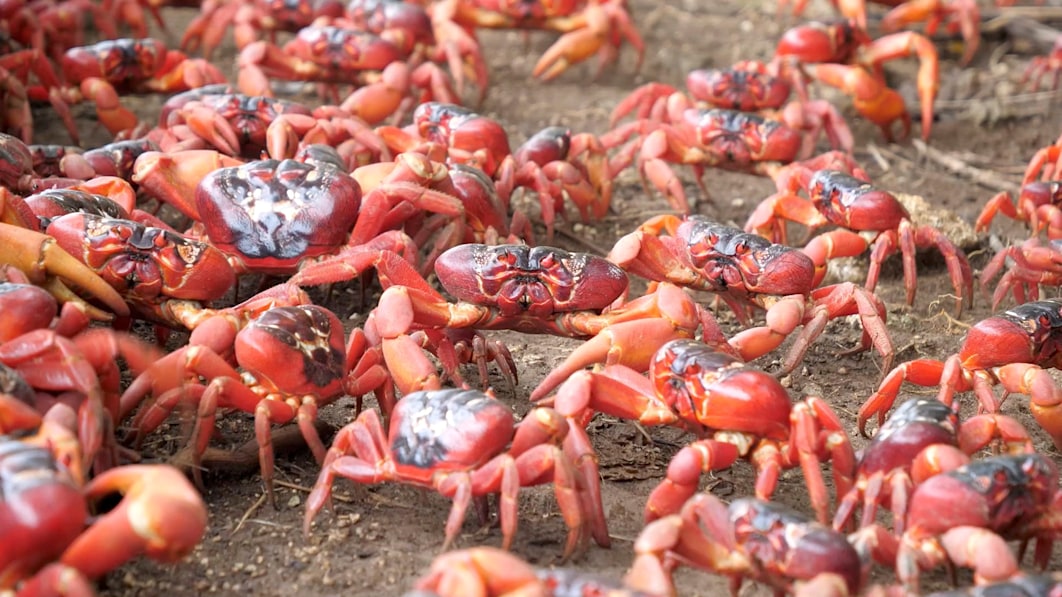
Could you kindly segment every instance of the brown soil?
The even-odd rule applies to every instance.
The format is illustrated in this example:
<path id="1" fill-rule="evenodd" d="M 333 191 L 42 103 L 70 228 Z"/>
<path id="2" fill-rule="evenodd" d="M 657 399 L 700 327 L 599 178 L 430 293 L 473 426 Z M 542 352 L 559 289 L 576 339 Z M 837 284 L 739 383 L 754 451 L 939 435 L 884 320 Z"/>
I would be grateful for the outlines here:
<path id="1" fill-rule="evenodd" d="M 401 594 L 423 573 L 439 550 L 449 503 L 441 496 L 396 484 L 366 487 L 337 482 L 335 511 L 322 513 L 308 538 L 301 531 L 307 487 L 313 485 L 319 468 L 305 451 L 278 456 L 278 508 L 263 503 L 258 473 L 207 475 L 206 497 L 211 525 L 202 545 L 184 562 L 172 566 L 137 560 L 106 577 L 100 594 L 116 597 L 166 594 L 268 595 Z M 721 0 L 717 2 L 632 0 L 631 12 L 646 41 L 645 63 L 636 74 L 632 52 L 624 48 L 619 64 L 592 80 L 593 66 L 577 66 L 554 82 L 543 84 L 530 79 L 531 66 L 556 36 L 547 33 L 483 32 L 482 41 L 490 67 L 491 87 L 481 111 L 504 122 L 515 144 L 547 125 L 562 124 L 576 131 L 606 132 L 610 109 L 637 85 L 656 80 L 681 87 L 689 69 L 727 65 L 741 59 L 768 59 L 782 30 L 770 1 Z M 1027 159 L 1058 136 L 1062 119 L 1049 97 L 1020 117 L 1009 117 L 1007 97 L 1019 92 L 1015 83 L 1029 56 L 1010 53 L 995 39 L 986 39 L 973 65 L 959 68 L 954 47 L 942 44 L 941 105 L 930 145 L 972 169 L 959 174 L 931 160 L 911 143 L 885 144 L 877 130 L 855 114 L 848 99 L 824 88 L 818 92 L 840 105 L 857 135 L 857 158 L 881 187 L 920 195 L 968 227 L 995 189 L 976 183 L 968 172 L 981 170 L 1015 190 Z M 650 443 L 630 424 L 598 416 L 589 427 L 604 478 L 604 501 L 613 542 L 612 549 L 593 548 L 570 566 L 619 579 L 631 560 L 632 544 L 642 525 L 642 510 L 649 491 L 661 479 L 670 458 L 688 438 L 672 429 L 649 429 Z M 974 307 L 955 322 L 942 312 L 953 304 L 947 273 L 939 256 L 929 251 L 919 261 L 918 296 L 913 307 L 905 306 L 898 258 L 885 265 L 879 293 L 889 306 L 888 325 L 900 362 L 916 358 L 943 358 L 956 351 L 968 325 L 991 314 L 985 298 L 978 294 Z M 859 325 L 834 321 L 787 382 L 793 396 L 821 395 L 842 417 L 857 446 L 865 443 L 855 431 L 855 412 L 874 389 L 882 373 L 877 355 L 835 356 L 859 340 Z M 651 216 L 667 211 L 665 201 L 644 191 L 634 174 L 620 176 L 610 216 L 589 225 L 564 226 L 555 244 L 575 250 L 605 253 L 615 240 Z M 561 551 L 566 531 L 549 488 L 532 488 L 521 493 L 521 525 L 512 551 L 540 566 L 552 565 Z M 520 415 L 529 409 L 529 390 L 578 343 L 564 339 L 498 333 L 516 357 L 521 382 L 513 393 L 498 376 L 490 379 L 500 397 Z M 705 176 L 712 199 L 701 197 L 688 172 L 683 173 L 697 212 L 726 223 L 742 225 L 753 206 L 772 190 L 768 179 L 713 170 Z M 725 498 L 751 493 L 751 468 L 743 463 L 704 482 L 705 488 Z M 976 269 L 982 267 L 991 253 L 985 248 L 1024 237 L 1022 227 L 999 221 L 991 238 L 983 236 L 967 246 Z M 717 595 L 726 590 L 726 579 L 684 569 L 676 577 L 683 595 Z M 807 511 L 807 492 L 800 472 L 789 471 L 782 479 L 775 500 Z M 218 446 L 228 448 L 248 439 L 252 417 L 234 413 L 226 418 Z M 498 528 L 481 529 L 470 515 L 457 546 L 500 545 Z M 1059 456 L 1044 433 L 1031 421 L 1024 399 L 1008 401 L 1003 410 L 1027 423 L 1042 451 Z M 913 104 L 915 65 L 902 61 L 889 66 L 890 79 Z M 171 456 L 178 436 L 177 427 L 154 435 L 143 449 L 147 458 Z M 83 135 L 90 144 L 107 141 L 90 108 L 75 109 Z M 324 418 L 335 426 L 351 420 L 352 402 L 345 400 L 324 410 Z M 144 118 L 154 119 L 162 98 L 130 99 Z M 65 133 L 53 123 L 39 127 L 38 142 L 64 142 Z M 184 8 L 166 10 L 172 30 L 178 33 L 193 13 Z M 828 17 L 828 2 L 813 2 L 808 17 Z M 218 63 L 231 71 L 234 54 L 229 40 Z M 756 363 L 770 372 L 778 368 L 777 354 Z M 723 309 L 718 315 L 729 332 L 738 326 Z M 928 588 L 946 585 L 945 575 L 929 575 Z M 50 121 L 48 109 L 37 110 L 38 123 Z M 881 573 L 876 580 L 891 582 L 889 573 Z M 536 204 L 520 205 L 536 214 Z"/>

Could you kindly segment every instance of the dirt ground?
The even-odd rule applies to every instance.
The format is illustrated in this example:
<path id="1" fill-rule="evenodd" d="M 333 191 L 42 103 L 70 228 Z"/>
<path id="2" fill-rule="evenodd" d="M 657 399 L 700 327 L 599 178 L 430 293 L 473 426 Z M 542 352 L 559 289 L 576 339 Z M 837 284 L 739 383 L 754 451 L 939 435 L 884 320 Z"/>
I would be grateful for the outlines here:
<path id="1" fill-rule="evenodd" d="M 306 452 L 278 456 L 278 509 L 263 503 L 259 474 L 208 475 L 205 497 L 210 510 L 210 528 L 202 544 L 186 561 L 171 566 L 138 560 L 105 577 L 100 594 L 115 597 L 167 594 L 266 595 L 397 595 L 408 589 L 440 550 L 449 502 L 440 496 L 396 484 L 359 488 L 344 480 L 336 484 L 335 512 L 323 512 L 308 538 L 301 531 L 307 487 L 313 485 L 319 469 Z M 957 45 L 941 42 L 941 94 L 929 154 L 914 143 L 886 144 L 877 130 L 855 114 L 848 100 L 825 88 L 816 91 L 840 105 L 856 133 L 856 157 L 881 187 L 922 196 L 968 228 L 985 202 L 1000 188 L 1016 190 L 1026 161 L 1061 132 L 1058 95 L 1022 93 L 1015 84 L 1030 55 L 1028 42 L 988 35 L 971 66 L 957 66 Z M 592 80 L 593 66 L 578 66 L 548 85 L 530 79 L 531 65 L 555 38 L 549 33 L 484 32 L 481 39 L 490 68 L 490 92 L 480 111 L 505 123 L 515 145 L 547 125 L 565 125 L 576 131 L 605 133 L 611 108 L 636 86 L 653 80 L 682 87 L 689 69 L 728 65 L 740 59 L 769 59 L 784 26 L 775 19 L 774 1 L 631 0 L 631 13 L 646 42 L 645 63 L 636 74 L 633 53 L 625 47 L 619 64 Z M 649 429 L 650 443 L 630 424 L 598 416 L 589 431 L 600 458 L 605 507 L 613 543 L 611 549 L 594 548 L 568 566 L 620 579 L 629 563 L 647 495 L 663 475 L 670 458 L 688 438 L 673 429 Z M 912 309 L 904 305 L 899 259 L 888 261 L 878 291 L 888 306 L 888 328 L 897 350 L 896 363 L 916 358 L 943 358 L 955 352 L 968 326 L 992 313 L 983 295 L 955 322 L 942 312 L 953 304 L 944 261 L 930 251 L 919 260 L 918 296 Z M 882 374 L 877 355 L 835 356 L 859 340 L 859 326 L 839 321 L 832 323 L 795 372 L 784 378 L 794 398 L 820 395 L 840 414 L 857 447 L 864 443 L 855 430 L 855 414 Z M 555 245 L 604 254 L 618 237 L 668 207 L 661 198 L 646 194 L 634 174 L 621 175 L 610 215 L 598 222 L 562 226 Z M 520 527 L 512 551 L 540 566 L 554 565 L 563 545 L 565 528 L 549 488 L 531 488 L 520 493 Z M 706 177 L 712 200 L 702 197 L 687 171 L 683 173 L 697 212 L 725 223 L 742 225 L 757 202 L 769 194 L 773 184 L 765 178 L 710 170 Z M 521 382 L 513 393 L 499 377 L 491 378 L 498 395 L 520 416 L 529 409 L 529 390 L 578 343 L 564 339 L 498 333 L 516 358 Z M 999 220 L 991 232 L 966 246 L 978 271 L 996 247 L 1024 237 L 1022 227 Z M 752 468 L 742 463 L 705 481 L 704 487 L 726 499 L 752 493 Z M 726 591 L 727 580 L 683 569 L 676 577 L 682 595 L 715 595 Z M 800 472 L 789 471 L 782 479 L 775 500 L 807 511 L 807 491 Z M 250 415 L 236 414 L 227 417 L 218 447 L 238 445 L 253 427 Z M 481 529 L 470 515 L 457 546 L 500 545 L 498 528 Z M 1042 451 L 1060 456 L 1028 415 L 1027 404 L 1015 398 L 1003 410 L 1027 423 Z M 914 103 L 914 61 L 899 61 L 888 68 L 891 80 Z M 175 427 L 151 437 L 144 449 L 147 458 L 168 456 L 173 452 Z M 89 107 L 76 108 L 83 136 L 92 144 L 106 141 Z M 352 419 L 350 399 L 325 408 L 323 418 L 337 426 Z M 167 23 L 178 33 L 194 11 L 167 8 Z M 145 98 L 134 103 L 144 118 L 155 118 L 161 98 Z M 39 127 L 38 142 L 65 142 L 61 128 Z M 829 17 L 829 2 L 813 0 L 806 17 Z M 231 72 L 234 53 L 229 40 L 217 63 Z M 945 574 L 928 575 L 926 588 L 946 587 Z M 770 372 L 779 367 L 776 353 L 756 363 Z M 730 333 L 738 329 L 732 317 L 720 310 L 719 319 Z M 766 594 L 765 589 L 746 586 L 742 594 Z M 956 171 L 939 159 L 940 154 L 962 168 Z M 49 112 L 41 107 L 37 122 L 45 122 Z M 875 580 L 888 583 L 892 576 L 882 572 Z"/>

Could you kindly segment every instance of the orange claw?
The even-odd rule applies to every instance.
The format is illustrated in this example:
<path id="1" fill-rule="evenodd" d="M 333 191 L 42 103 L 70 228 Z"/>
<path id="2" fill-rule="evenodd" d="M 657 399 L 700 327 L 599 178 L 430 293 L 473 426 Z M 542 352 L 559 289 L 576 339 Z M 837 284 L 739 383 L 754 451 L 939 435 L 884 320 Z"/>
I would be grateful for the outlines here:
<path id="1" fill-rule="evenodd" d="M 804 66 L 811 77 L 823 83 L 839 89 L 853 97 L 853 105 L 859 113 L 879 127 L 887 141 L 893 142 L 892 124 L 899 120 L 902 124 L 903 130 L 901 138 L 909 137 L 911 120 L 902 97 L 863 67 L 828 63 Z M 924 118 L 923 127 L 923 136 L 928 136 L 928 124 Z M 929 107 L 929 124 L 932 118 L 932 107 Z"/>
<path id="2" fill-rule="evenodd" d="M 861 63 L 872 67 L 881 79 L 879 68 L 885 62 L 896 58 L 916 56 L 920 64 L 916 82 L 921 108 L 923 140 L 927 140 L 930 134 L 933 118 L 933 109 L 939 86 L 939 59 L 937 49 L 928 38 L 916 32 L 903 32 L 885 36 L 875 40 L 865 49 L 860 59 Z"/>
<path id="3" fill-rule="evenodd" d="M 63 554 L 61 563 L 79 570 L 89 579 L 97 579 L 141 553 L 161 562 L 174 562 L 188 555 L 206 533 L 207 513 L 201 497 L 184 475 L 178 469 L 165 465 L 132 465 L 112 469 L 98 476 L 87 485 L 84 492 L 87 499 L 94 500 L 115 493 L 121 493 L 124 497 L 117 507 L 101 517 L 81 535 Z"/>
<path id="4" fill-rule="evenodd" d="M 124 316 L 129 315 L 129 309 L 119 293 L 89 268 L 61 248 L 51 236 L 9 224 L 0 223 L 0 235 L 6 240 L 0 252 L 3 262 L 24 272 L 30 281 L 43 286 L 62 302 L 74 301 L 84 306 L 87 314 L 94 319 L 109 320 L 114 316 L 83 302 L 65 283 L 70 282 L 104 303 L 115 315 Z"/>
<path id="5" fill-rule="evenodd" d="M 926 35 L 934 35 L 940 25 L 945 23 L 950 34 L 960 30 L 965 46 L 961 61 L 962 65 L 968 65 L 979 46 L 980 38 L 980 10 L 975 0 L 910 0 L 900 4 L 888 12 L 882 19 L 881 26 L 884 31 L 897 31 L 907 24 L 921 22 L 926 22 Z"/>

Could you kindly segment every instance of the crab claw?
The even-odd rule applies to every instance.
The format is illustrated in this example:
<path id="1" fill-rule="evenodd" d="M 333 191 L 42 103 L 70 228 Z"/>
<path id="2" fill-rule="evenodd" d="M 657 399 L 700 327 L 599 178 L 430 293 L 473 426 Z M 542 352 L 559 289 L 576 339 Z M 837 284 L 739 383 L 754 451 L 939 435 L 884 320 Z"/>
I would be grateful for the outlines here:
<path id="1" fill-rule="evenodd" d="M 188 150 L 173 154 L 153 151 L 145 152 L 138 157 L 134 165 L 133 182 L 138 183 L 145 192 L 160 201 L 167 203 L 194 221 L 201 221 L 195 202 L 195 191 L 200 181 L 209 173 L 221 168 L 242 165 L 243 161 L 212 150 Z"/>
<path id="2" fill-rule="evenodd" d="M 115 493 L 123 494 L 123 499 L 114 509 L 99 518 L 66 549 L 60 562 L 81 571 L 87 578 L 97 579 L 141 553 L 160 562 L 174 562 L 188 555 L 206 533 L 207 513 L 202 498 L 184 475 L 176 468 L 166 465 L 130 465 L 109 470 L 93 479 L 85 488 L 86 500 L 96 500 Z"/>
<path id="3" fill-rule="evenodd" d="M 100 320 L 110 320 L 112 315 L 87 304 L 65 284 L 69 282 L 103 302 L 115 315 L 124 316 L 129 315 L 129 309 L 119 293 L 89 268 L 61 248 L 55 239 L 42 233 L 0 222 L 0 235 L 6 240 L 0 251 L 0 260 L 22 271 L 30 281 L 43 286 L 61 302 L 73 301 L 83 304 L 89 317 Z"/>

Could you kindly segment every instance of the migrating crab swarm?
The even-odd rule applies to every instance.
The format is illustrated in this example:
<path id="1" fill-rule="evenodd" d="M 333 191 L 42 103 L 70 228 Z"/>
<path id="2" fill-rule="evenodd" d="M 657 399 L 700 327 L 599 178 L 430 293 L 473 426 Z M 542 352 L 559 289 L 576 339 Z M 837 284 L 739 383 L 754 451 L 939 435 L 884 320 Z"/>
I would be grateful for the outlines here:
<path id="1" fill-rule="evenodd" d="M 891 341 L 884 324 L 886 313 L 884 305 L 872 291 L 847 283 L 817 288 L 815 263 L 805 253 L 729 226 L 718 224 L 696 214 L 682 219 L 672 216 L 660 216 L 649 220 L 636 231 L 620 238 L 610 252 L 609 259 L 627 271 L 652 281 L 666 282 L 715 294 L 730 306 L 740 321 L 747 324 L 754 310 L 766 310 L 766 325 L 744 329 L 728 341 L 745 360 L 755 359 L 775 349 L 800 326 L 804 326 L 783 362 L 782 373 L 793 370 L 822 330 L 825 323 L 840 316 L 858 314 L 864 330 L 858 351 L 874 346 L 881 355 L 886 368 L 890 366 L 894 355 Z"/>
<path id="2" fill-rule="evenodd" d="M 1058 335 L 1062 329 L 1062 301 L 1056 299 L 1026 303 L 976 323 L 968 332 L 958 352 L 944 360 L 920 359 L 904 363 L 888 373 L 877 390 L 860 408 L 858 418 L 859 430 L 864 434 L 867 420 L 876 414 L 880 424 L 895 400 L 904 381 L 924 386 L 940 385 L 938 399 L 946 404 L 953 404 L 955 392 L 973 391 L 982 409 L 991 413 L 999 412 L 1002 400 L 996 397 L 992 386 L 1001 385 L 1006 392 L 1028 395 L 1031 415 L 1057 446 L 1062 446 L 1062 392 L 1046 369 L 1058 367 L 1060 357 Z"/>
<path id="3" fill-rule="evenodd" d="M 516 424 L 510 408 L 490 395 L 476 390 L 441 389 L 408 393 L 394 406 L 386 432 L 375 410 L 368 410 L 340 431 L 328 452 L 321 473 L 307 502 L 305 532 L 329 498 L 336 476 L 360 483 L 399 482 L 435 490 L 454 501 L 446 526 L 444 550 L 456 540 L 471 498 L 491 494 L 500 494 L 499 518 L 503 536 L 503 549 L 509 549 L 517 528 L 518 495 L 520 487 L 551 483 L 569 531 L 563 554 L 565 559 L 586 548 L 591 535 L 598 544 L 607 547 L 610 543 L 598 486 L 599 476 L 587 439 L 551 408 L 534 409 Z"/>

